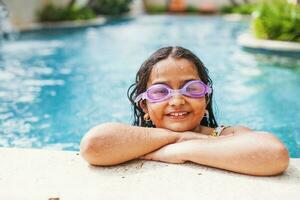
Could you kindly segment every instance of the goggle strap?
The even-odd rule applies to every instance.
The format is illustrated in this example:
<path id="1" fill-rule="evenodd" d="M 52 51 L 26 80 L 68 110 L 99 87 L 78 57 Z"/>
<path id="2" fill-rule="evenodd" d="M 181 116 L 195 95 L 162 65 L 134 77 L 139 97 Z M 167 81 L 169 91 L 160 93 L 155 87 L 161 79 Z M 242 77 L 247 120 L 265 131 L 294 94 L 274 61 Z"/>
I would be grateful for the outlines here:
<path id="1" fill-rule="evenodd" d="M 211 94 L 212 93 L 212 89 L 210 85 L 207 85 L 207 94 Z"/>
<path id="2" fill-rule="evenodd" d="M 134 102 L 137 103 L 142 99 L 143 99 L 144 93 L 141 93 L 141 94 L 137 96 Z"/>

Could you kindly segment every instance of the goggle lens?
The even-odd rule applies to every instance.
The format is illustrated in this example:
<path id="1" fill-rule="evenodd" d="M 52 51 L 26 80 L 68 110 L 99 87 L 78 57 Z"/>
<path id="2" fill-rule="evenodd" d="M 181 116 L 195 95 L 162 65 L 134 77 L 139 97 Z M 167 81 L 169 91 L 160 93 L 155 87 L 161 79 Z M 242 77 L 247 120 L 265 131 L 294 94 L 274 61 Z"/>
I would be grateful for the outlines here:
<path id="1" fill-rule="evenodd" d="M 162 99 L 169 95 L 169 91 L 167 87 L 166 89 L 166 86 L 162 85 L 155 85 L 148 89 L 147 94 L 151 99 L 156 100 Z"/>
<path id="2" fill-rule="evenodd" d="M 205 93 L 205 85 L 199 84 L 199 82 L 195 82 L 190 84 L 186 87 L 186 95 L 193 97 L 193 96 L 197 96 L 201 95 Z"/>

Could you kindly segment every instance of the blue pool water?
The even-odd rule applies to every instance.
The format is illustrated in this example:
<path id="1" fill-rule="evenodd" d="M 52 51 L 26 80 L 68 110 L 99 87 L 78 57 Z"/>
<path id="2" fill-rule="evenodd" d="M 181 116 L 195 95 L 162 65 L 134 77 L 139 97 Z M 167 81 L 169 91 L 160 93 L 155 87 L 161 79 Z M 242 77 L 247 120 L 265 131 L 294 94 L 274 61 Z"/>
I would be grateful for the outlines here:
<path id="1" fill-rule="evenodd" d="M 296 57 L 280 57 L 271 55 L 248 52 L 239 47 L 236 42 L 236 37 L 248 29 L 248 22 L 229 22 L 220 17 L 176 16 L 146 16 L 135 19 L 115 20 L 103 26 L 72 30 L 56 30 L 21 33 L 17 40 L 3 43 L 0 48 L 0 146 L 46 148 L 69 150 L 78 150 L 81 137 L 91 127 L 100 123 L 113 121 L 127 123 L 131 123 L 132 118 L 130 105 L 126 95 L 126 90 L 133 80 L 136 72 L 142 62 L 154 51 L 162 46 L 179 45 L 188 48 L 197 54 L 209 69 L 215 88 L 215 105 L 217 118 L 220 124 L 241 124 L 256 130 L 263 130 L 272 132 L 282 140 L 288 147 L 292 157 L 300 157 L 300 60 Z"/>

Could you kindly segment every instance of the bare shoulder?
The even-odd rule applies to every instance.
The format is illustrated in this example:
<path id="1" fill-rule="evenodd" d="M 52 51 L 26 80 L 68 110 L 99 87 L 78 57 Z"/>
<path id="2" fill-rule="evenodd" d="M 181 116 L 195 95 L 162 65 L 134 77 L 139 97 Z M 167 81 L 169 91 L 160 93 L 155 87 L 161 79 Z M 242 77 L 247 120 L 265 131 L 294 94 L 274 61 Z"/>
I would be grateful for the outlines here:
<path id="1" fill-rule="evenodd" d="M 253 133 L 253 131 L 249 128 L 245 126 L 239 125 L 234 125 L 236 126 L 231 126 L 226 128 L 222 131 L 222 135 L 238 134 L 243 134 L 248 133 L 246 134 Z"/>

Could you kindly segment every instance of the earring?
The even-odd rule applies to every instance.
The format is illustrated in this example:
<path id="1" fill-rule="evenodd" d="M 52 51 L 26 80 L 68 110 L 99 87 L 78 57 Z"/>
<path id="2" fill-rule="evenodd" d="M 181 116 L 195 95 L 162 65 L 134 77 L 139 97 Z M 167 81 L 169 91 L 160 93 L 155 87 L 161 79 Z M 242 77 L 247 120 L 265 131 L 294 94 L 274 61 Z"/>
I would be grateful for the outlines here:
<path id="1" fill-rule="evenodd" d="M 145 115 L 143 117 L 146 122 L 152 121 L 150 119 L 150 117 L 148 113 L 147 113 L 145 113 Z"/>
<path id="2" fill-rule="evenodd" d="M 143 117 L 145 121 L 146 126 L 149 127 L 153 127 L 153 124 L 148 113 L 145 113 Z"/>

